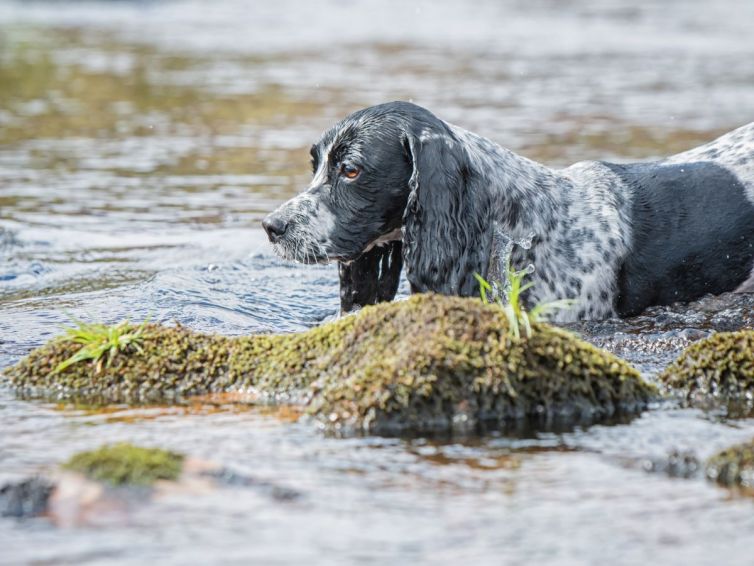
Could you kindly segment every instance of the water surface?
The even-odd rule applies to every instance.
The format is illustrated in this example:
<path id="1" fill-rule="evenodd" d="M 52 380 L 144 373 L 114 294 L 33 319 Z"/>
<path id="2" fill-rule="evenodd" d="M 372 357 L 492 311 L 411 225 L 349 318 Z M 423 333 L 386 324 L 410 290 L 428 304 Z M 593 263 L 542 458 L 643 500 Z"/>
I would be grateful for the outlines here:
<path id="1" fill-rule="evenodd" d="M 581 159 L 641 160 L 680 151 L 754 119 L 753 4 L 748 2 L 508 1 L 451 2 L 345 1 L 266 3 L 178 1 L 168 2 L 0 2 L 0 368 L 58 333 L 70 316 L 108 322 L 145 318 L 228 334 L 306 329 L 336 315 L 338 300 L 336 268 L 291 265 L 275 258 L 258 225 L 262 216 L 306 185 L 309 146 L 327 125 L 358 107 L 395 99 L 414 100 L 446 119 L 487 136 L 524 155 L 559 167 Z M 662 406 L 626 423 L 563 432 L 448 440 L 327 437 L 307 423 L 292 423 L 285 413 L 226 403 L 195 403 L 185 407 L 114 407 L 104 410 L 21 399 L 0 387 L 0 482 L 45 472 L 75 452 L 119 439 L 180 450 L 301 492 L 301 498 L 283 503 L 255 489 L 229 489 L 202 496 L 165 498 L 135 513 L 127 525 L 59 530 L 42 521 L 0 521 L 0 563 L 209 563 L 214 562 L 411 563 L 661 564 L 749 564 L 754 536 L 754 501 L 736 497 L 697 478 L 685 480 L 645 470 L 661 467 L 673 450 L 691 451 L 701 459 L 725 446 L 754 437 L 754 422 Z M 573 330 L 631 360 L 650 378 L 684 346 L 713 330 L 753 325 L 752 300 L 730 297 L 687 308 L 661 309 L 632 321 L 574 325 Z"/>

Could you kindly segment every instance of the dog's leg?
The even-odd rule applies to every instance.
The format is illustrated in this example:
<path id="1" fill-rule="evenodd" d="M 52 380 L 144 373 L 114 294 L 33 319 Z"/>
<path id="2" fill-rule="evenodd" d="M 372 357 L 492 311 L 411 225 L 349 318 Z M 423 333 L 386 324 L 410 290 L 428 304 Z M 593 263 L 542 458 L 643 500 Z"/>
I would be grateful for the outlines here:
<path id="1" fill-rule="evenodd" d="M 374 248 L 347 264 L 339 263 L 341 315 L 350 312 L 364 306 L 386 301 L 390 301 L 394 298 L 398 288 L 402 266 L 402 241 L 393 241 Z"/>

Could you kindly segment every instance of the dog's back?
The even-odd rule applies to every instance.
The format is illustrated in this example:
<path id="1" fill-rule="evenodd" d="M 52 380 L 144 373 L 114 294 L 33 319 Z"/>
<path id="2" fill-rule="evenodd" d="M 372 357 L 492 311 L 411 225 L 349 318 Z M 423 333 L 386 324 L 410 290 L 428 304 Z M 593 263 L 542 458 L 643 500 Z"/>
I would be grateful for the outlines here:
<path id="1" fill-rule="evenodd" d="M 693 300 L 705 294 L 747 289 L 747 281 L 754 281 L 754 123 L 729 133 L 709 143 L 658 162 L 620 165 L 603 163 L 628 190 L 631 202 L 629 212 L 631 234 L 629 250 L 618 275 L 619 292 L 616 304 L 617 314 L 624 316 L 635 314 L 651 305 Z"/>
<path id="2" fill-rule="evenodd" d="M 748 201 L 754 205 L 754 121 L 728 133 L 706 144 L 675 155 L 662 161 L 666 164 L 678 164 L 694 162 L 713 162 L 727 169 L 736 176 L 739 182 L 746 188 Z"/>

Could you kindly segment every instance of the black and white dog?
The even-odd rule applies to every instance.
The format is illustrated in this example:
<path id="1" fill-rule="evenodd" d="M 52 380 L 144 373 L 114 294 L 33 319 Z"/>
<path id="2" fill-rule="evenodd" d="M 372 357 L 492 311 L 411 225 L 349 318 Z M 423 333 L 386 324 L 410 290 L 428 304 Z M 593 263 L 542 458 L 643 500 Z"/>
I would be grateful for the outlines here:
<path id="1" fill-rule="evenodd" d="M 468 297 L 479 292 L 475 273 L 487 277 L 495 225 L 515 240 L 535 234 L 530 249 L 516 248 L 511 259 L 515 267 L 534 264 L 527 304 L 566 298 L 575 300 L 574 308 L 557 313 L 556 320 L 595 319 L 636 314 L 650 306 L 693 300 L 707 293 L 754 290 L 754 122 L 710 143 L 660 161 L 630 164 L 587 161 L 557 171 L 512 153 L 489 140 L 438 119 L 426 109 L 406 102 L 392 102 L 357 111 L 324 133 L 311 150 L 314 177 L 308 189 L 276 209 L 262 223 L 279 256 L 306 263 L 340 262 L 342 310 L 394 298 L 402 265 L 413 292 L 431 291 Z"/>

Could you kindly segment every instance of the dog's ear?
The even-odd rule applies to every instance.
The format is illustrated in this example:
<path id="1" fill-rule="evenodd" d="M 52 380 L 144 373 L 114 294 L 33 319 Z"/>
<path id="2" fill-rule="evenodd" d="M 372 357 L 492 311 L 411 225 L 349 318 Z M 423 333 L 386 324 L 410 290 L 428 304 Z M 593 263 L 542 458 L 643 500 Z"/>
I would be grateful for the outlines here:
<path id="1" fill-rule="evenodd" d="M 413 293 L 430 291 L 451 295 L 471 296 L 478 293 L 478 285 L 474 272 L 486 277 L 490 241 L 488 229 L 490 209 L 489 196 L 482 183 L 480 172 L 473 168 L 463 144 L 446 127 L 436 131 L 424 129 L 421 134 L 407 133 L 403 144 L 414 169 L 409 182 L 410 193 L 404 215 L 403 253 L 407 276 Z"/>
<path id="2" fill-rule="evenodd" d="M 377 246 L 348 263 L 339 263 L 341 315 L 364 306 L 392 300 L 397 292 L 402 266 L 402 244 L 400 240 L 387 243 L 381 246 Z"/>

